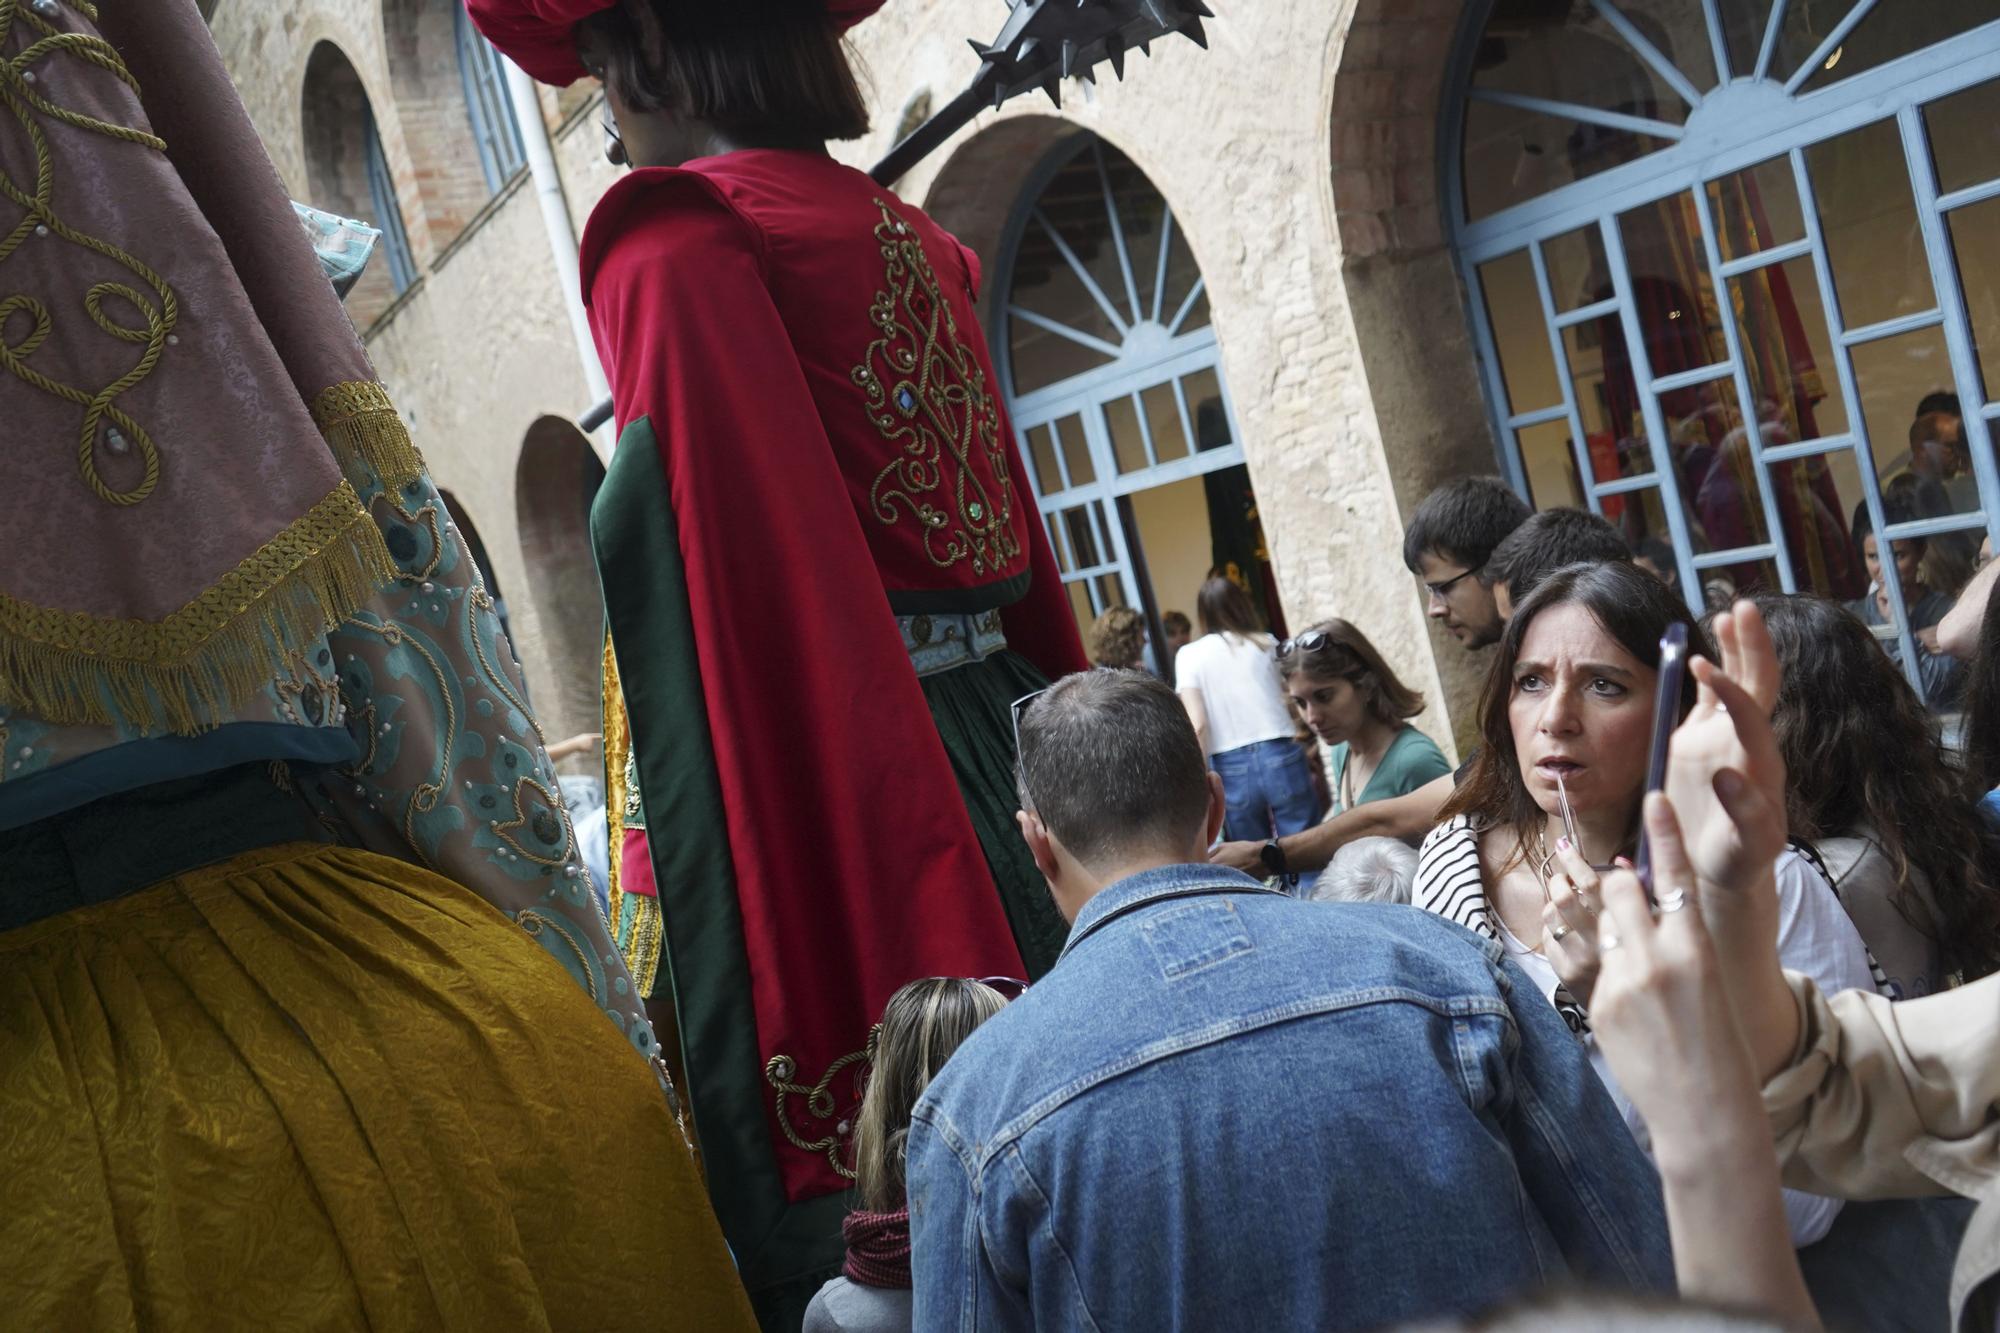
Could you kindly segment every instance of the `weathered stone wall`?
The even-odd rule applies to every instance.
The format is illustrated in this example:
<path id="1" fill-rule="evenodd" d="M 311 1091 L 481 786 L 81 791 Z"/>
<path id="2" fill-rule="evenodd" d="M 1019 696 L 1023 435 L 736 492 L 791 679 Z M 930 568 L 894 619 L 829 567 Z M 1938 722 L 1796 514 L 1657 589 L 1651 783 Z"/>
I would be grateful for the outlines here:
<path id="1" fill-rule="evenodd" d="M 985 114 L 899 187 L 959 233 L 995 272 L 1002 229 L 1028 170 L 1061 134 L 1089 128 L 1130 156 L 1170 201 L 1208 282 L 1213 319 L 1282 593 L 1293 623 L 1338 614 L 1363 626 L 1407 679 L 1463 724 L 1471 694 L 1465 654 L 1427 632 L 1415 582 L 1399 562 L 1403 516 L 1439 478 L 1495 468 L 1456 280 L 1442 244 L 1434 166 L 1439 81 L 1460 0 L 1337 0 L 1325 6 L 1215 0 L 1207 53 L 1178 38 L 1129 61 L 1127 83 L 1067 87 L 1061 112 L 1037 97 Z M 296 192 L 306 185 L 299 107 L 307 52 L 322 37 L 340 44 L 372 100 L 422 276 L 369 332 L 370 350 L 438 474 L 475 512 L 509 596 L 520 648 L 539 698 L 571 700 L 556 634 L 523 563 L 515 471 L 529 427 L 543 414 L 576 415 L 587 398 L 532 187 L 520 185 L 466 219 L 460 179 L 446 189 L 422 168 L 425 142 L 448 138 L 441 96 L 405 110 L 393 96 L 381 0 L 300 0 L 282 6 L 220 0 L 214 32 L 283 176 Z M 897 0 L 854 33 L 878 128 L 840 156 L 864 167 L 885 151 L 908 108 L 926 96 L 941 107 L 973 71 L 965 37 L 990 38 L 1003 16 L 996 0 Z M 575 228 L 617 174 L 603 160 L 598 99 L 576 92 L 542 99 Z M 1444 742 L 1450 727 L 1437 706 L 1424 723 Z M 585 729 L 591 719 L 555 716 L 551 729 Z M 399 12 L 450 0 L 397 0 Z M 416 43 L 417 59 L 433 59 L 438 42 Z"/>
<path id="2" fill-rule="evenodd" d="M 903 184 L 995 266 L 1001 230 L 1026 172 L 1066 127 L 1091 129 L 1134 159 L 1170 202 L 1207 279 L 1214 322 L 1288 618 L 1295 624 L 1335 614 L 1361 625 L 1409 682 L 1462 718 L 1472 698 L 1465 653 L 1427 632 L 1416 585 L 1399 560 L 1403 516 L 1437 480 L 1462 472 L 1495 470 L 1456 281 L 1442 246 L 1433 165 L 1439 79 L 1458 0 L 1431 0 L 1395 7 L 1371 0 L 1357 30 L 1355 0 L 1320 6 L 1215 0 L 1206 53 L 1178 38 L 1128 62 L 1127 79 L 1090 90 L 1068 84 L 1061 112 L 1038 96 L 986 114 Z M 964 39 L 997 29 L 996 7 L 981 0 L 899 0 L 854 33 L 879 108 L 877 133 L 841 154 L 864 166 L 888 147 L 893 111 L 926 91 L 941 106 L 971 73 Z M 1358 144 L 1380 154 L 1379 172 L 1334 175 L 1334 162 Z M 1352 100 L 1337 97 L 1350 53 L 1367 72 Z M 1450 727 L 1436 707 L 1424 722 L 1445 742 Z M 1426 80 L 1412 71 L 1425 60 L 1436 65 Z"/>

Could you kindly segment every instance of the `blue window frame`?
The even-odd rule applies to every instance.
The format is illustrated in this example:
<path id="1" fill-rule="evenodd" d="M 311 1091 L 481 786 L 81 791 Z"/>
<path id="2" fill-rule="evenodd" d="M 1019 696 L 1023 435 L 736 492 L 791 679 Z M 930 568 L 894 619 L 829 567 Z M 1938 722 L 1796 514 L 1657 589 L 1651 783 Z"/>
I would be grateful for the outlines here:
<path id="1" fill-rule="evenodd" d="M 496 192 L 527 163 L 522 138 L 509 95 L 502 55 L 473 27 L 462 5 L 454 5 L 457 55 L 470 126 L 488 188 Z"/>
<path id="2" fill-rule="evenodd" d="M 398 202 L 393 179 L 371 108 L 366 115 L 364 127 L 364 152 L 365 174 L 376 224 L 382 231 L 382 250 L 389 269 L 395 291 L 399 296 L 416 281 L 416 268 L 410 243 Z"/>
<path id="3" fill-rule="evenodd" d="M 1664 542 L 1692 607 L 1760 586 L 1860 601 L 1875 595 L 1854 533 L 1859 523 L 1891 540 L 1926 538 L 1924 570 L 1911 594 L 1953 592 L 1982 537 L 2000 529 L 2000 485 L 1992 439 L 2000 411 L 2000 145 L 2000 24 L 1985 0 L 1593 0 L 1539 9 L 1482 0 L 1471 7 L 1453 60 L 1442 140 L 1447 210 L 1504 471 L 1537 506 L 1584 504 L 1618 523 L 1632 542 Z M 1879 631 L 1922 690 L 1907 592 L 1893 576 L 1880 587 L 1890 612 Z M 1956 394 L 1958 417 L 1917 407 Z"/>
<path id="4" fill-rule="evenodd" d="M 1201 273 L 1170 205 L 1133 162 L 1089 133 L 1059 143 L 1031 174 L 1003 238 L 992 341 L 1024 457 L 1080 626 L 1113 606 L 1145 607 L 1154 616 L 1191 600 L 1217 549 L 1254 546 L 1254 509 Z M 1208 536 L 1187 530 L 1205 514 L 1213 528 Z M 1254 570 L 1243 571 L 1260 599 Z"/>

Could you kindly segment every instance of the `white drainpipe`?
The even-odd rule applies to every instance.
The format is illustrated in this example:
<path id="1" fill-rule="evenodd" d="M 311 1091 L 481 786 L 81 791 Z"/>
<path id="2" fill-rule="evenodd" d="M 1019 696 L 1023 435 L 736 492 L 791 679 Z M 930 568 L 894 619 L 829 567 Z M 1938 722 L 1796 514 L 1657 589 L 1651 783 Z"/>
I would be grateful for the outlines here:
<path id="1" fill-rule="evenodd" d="M 510 60 L 504 62 L 513 110 L 522 135 L 526 158 L 542 211 L 551 252 L 588 390 L 586 400 L 594 403 L 609 397 L 610 389 L 597 355 L 581 293 L 578 245 L 534 80 Z M 593 445 L 602 458 L 608 462 L 611 446 L 609 425 L 591 434 Z"/>

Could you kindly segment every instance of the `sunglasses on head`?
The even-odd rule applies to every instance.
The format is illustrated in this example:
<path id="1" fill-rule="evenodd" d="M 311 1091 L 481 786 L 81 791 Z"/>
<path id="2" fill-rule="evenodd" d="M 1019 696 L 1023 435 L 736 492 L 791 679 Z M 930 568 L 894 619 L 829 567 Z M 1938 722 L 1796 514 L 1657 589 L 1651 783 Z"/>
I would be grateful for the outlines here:
<path id="1" fill-rule="evenodd" d="M 977 983 L 997 990 L 1008 1000 L 1018 999 L 1029 988 L 1028 981 L 1006 977 L 983 977 L 976 979 Z"/>
<path id="2" fill-rule="evenodd" d="M 1280 643 L 1278 651 L 1280 656 L 1291 656 L 1294 652 L 1307 653 L 1315 652 L 1325 647 L 1331 640 L 1331 636 L 1325 631 L 1314 630 L 1285 640 Z"/>
<path id="3" fill-rule="evenodd" d="M 1047 692 L 1047 687 L 1030 693 L 1014 701 L 1011 706 L 1011 716 L 1014 744 L 1021 783 L 1025 791 L 1027 783 L 1025 769 L 1021 764 L 1021 722 L 1026 712 L 1033 702 Z"/>

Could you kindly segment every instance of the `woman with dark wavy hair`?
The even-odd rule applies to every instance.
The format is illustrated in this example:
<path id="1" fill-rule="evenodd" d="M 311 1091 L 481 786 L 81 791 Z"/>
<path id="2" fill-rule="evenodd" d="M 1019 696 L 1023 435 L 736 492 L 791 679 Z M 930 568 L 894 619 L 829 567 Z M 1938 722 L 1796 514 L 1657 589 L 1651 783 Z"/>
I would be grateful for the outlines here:
<path id="1" fill-rule="evenodd" d="M 1988 819 L 2000 825 L 2000 595 L 1988 595 L 1981 619 L 1976 652 L 1968 675 L 1964 699 L 1966 708 L 1961 744 L 1962 760 L 1967 786 Z"/>
<path id="2" fill-rule="evenodd" d="M 1770 632 L 1783 673 L 1773 721 L 1789 774 L 1789 815 L 1793 837 L 1813 843 L 1824 860 L 1844 905 L 1890 981 L 1896 999 L 1916 997 L 2000 970 L 2000 838 L 1962 797 L 1962 778 L 1951 769 L 1924 704 L 1862 623 L 1836 603 L 1810 596 L 1754 598 Z"/>
<path id="3" fill-rule="evenodd" d="M 1635 854 L 1652 724 L 1660 637 L 1676 621 L 1688 628 L 1690 655 L 1710 655 L 1707 636 L 1660 581 L 1630 563 L 1570 566 L 1554 574 L 1517 608 L 1497 649 L 1481 704 L 1481 753 L 1421 850 L 1412 902 L 1498 942 L 1591 1048 L 1593 1063 L 1636 1130 L 1641 1128 L 1596 1048 L 1587 1011 L 1599 968 L 1600 874 Z M 1865 946 L 1825 879 L 1798 852 L 1787 849 L 1776 861 L 1780 955 L 1788 969 L 1811 976 L 1828 991 L 1874 986 Z M 1826 1235 L 1840 1206 L 1834 1201 L 1787 1195 L 1794 1242 L 1805 1245 Z M 1691 673 L 1678 704 L 1683 718 L 1696 701 Z M 1565 792 L 1574 820 L 1561 817 Z"/>

